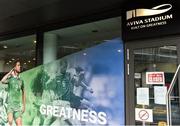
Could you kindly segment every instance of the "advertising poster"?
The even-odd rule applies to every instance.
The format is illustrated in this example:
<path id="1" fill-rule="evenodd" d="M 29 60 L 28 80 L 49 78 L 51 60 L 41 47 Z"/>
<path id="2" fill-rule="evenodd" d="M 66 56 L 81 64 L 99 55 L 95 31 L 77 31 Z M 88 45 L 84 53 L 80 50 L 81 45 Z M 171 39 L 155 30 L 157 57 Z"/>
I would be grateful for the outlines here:
<path id="1" fill-rule="evenodd" d="M 38 126 L 42 125 L 51 126 L 60 126 L 74 125 L 78 126 L 85 125 L 104 125 L 117 126 L 125 124 L 124 91 L 124 55 L 123 44 L 121 40 L 117 38 L 91 48 L 82 51 L 62 58 L 44 65 L 39 66 L 30 70 L 24 72 L 20 74 L 20 79 L 24 83 L 21 83 L 19 91 L 22 88 L 26 96 L 24 113 L 20 114 L 21 110 L 13 111 L 14 117 L 17 117 L 19 113 L 22 120 L 23 125 L 29 125 Z M 8 96 L 9 88 L 6 84 L 1 84 L 0 113 L 0 125 L 8 125 L 7 114 L 7 110 L 9 102 L 7 102 Z M 22 103 L 24 98 L 20 98 L 20 107 L 18 108 L 23 108 Z M 16 126 L 15 121 L 13 121 L 13 125 Z M 22 92 L 18 95 L 22 96 Z"/>

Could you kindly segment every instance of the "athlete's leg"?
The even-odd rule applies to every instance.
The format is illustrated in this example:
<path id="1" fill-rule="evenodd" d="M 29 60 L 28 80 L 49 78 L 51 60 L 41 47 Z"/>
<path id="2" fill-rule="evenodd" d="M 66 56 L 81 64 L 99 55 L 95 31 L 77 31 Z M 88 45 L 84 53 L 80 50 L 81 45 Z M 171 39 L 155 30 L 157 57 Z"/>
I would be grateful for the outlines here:
<path id="1" fill-rule="evenodd" d="M 88 107 L 89 110 L 93 110 L 94 109 L 94 105 L 92 103 L 85 99 L 82 99 L 81 101 L 81 105 L 84 106 Z"/>
<path id="2" fill-rule="evenodd" d="M 13 113 L 8 113 L 8 122 L 10 126 L 12 126 L 13 120 Z"/>
<path id="3" fill-rule="evenodd" d="M 16 120 L 16 125 L 18 126 L 22 126 L 22 121 L 21 117 L 18 117 Z"/>

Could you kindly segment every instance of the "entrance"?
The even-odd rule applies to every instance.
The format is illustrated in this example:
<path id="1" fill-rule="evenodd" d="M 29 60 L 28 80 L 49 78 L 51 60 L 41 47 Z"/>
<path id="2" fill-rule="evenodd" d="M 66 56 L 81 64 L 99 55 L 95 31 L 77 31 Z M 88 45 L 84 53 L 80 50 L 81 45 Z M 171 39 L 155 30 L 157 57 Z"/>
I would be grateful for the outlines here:
<path id="1" fill-rule="evenodd" d="M 126 105 L 126 124 L 129 125 L 171 125 L 176 125 L 180 124 L 180 84 L 178 74 L 171 91 L 170 89 L 172 81 L 178 66 L 180 63 L 180 37 L 175 37 L 173 38 L 167 38 L 152 40 L 141 41 L 129 42 L 126 45 Z M 167 92 L 170 91 L 169 95 L 169 99 L 168 101 Z"/>

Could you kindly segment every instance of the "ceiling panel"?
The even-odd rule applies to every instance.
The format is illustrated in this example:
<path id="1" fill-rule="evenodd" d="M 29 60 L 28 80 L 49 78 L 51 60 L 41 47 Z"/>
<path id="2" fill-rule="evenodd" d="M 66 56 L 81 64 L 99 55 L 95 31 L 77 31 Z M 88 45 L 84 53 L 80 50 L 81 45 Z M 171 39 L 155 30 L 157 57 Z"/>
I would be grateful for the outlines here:
<path id="1" fill-rule="evenodd" d="M 115 37 L 121 37 L 121 17 L 115 17 L 117 18 L 112 18 L 104 20 L 94 22 L 80 25 L 75 26 L 67 28 L 65 28 L 48 32 L 45 34 L 55 34 L 59 35 L 59 43 L 57 43 L 61 46 L 63 45 L 76 44 L 83 42 L 85 43 L 89 42 L 91 43 L 96 41 L 102 41 L 114 38 Z M 96 32 L 93 32 L 93 30 L 96 30 Z"/>
<path id="2" fill-rule="evenodd" d="M 35 9 L 40 8 L 49 4 L 51 4 L 55 2 L 59 2 L 61 0 L 0 0 L 0 20 L 1 20 L 8 17 L 14 16 L 19 14 L 24 13 L 31 10 Z"/>
<path id="3" fill-rule="evenodd" d="M 123 5 L 124 0 L 111 0 L 107 1 L 101 0 L 93 0 L 95 1 L 89 0 L 0 0 L 0 35 L 5 34 L 9 34 L 13 32 L 20 32 L 29 29 L 35 29 L 41 27 L 44 31 L 44 29 L 48 29 L 48 25 L 55 24 L 60 25 L 62 24 L 58 22 L 63 22 L 62 25 L 63 28 L 63 23 L 67 22 L 67 26 L 69 24 L 73 25 L 78 24 L 78 21 L 74 21 L 77 23 L 69 22 L 72 20 L 76 19 L 80 19 L 83 17 L 92 17 L 83 22 L 87 22 L 93 20 L 93 14 L 99 18 L 98 15 L 105 14 L 108 12 L 108 15 L 112 15 L 112 17 L 115 15 L 120 15 L 121 8 Z M 94 25 L 90 24 L 90 25 L 88 29 L 90 30 L 88 31 L 85 28 L 85 32 L 89 32 L 94 29 Z M 75 31 L 72 31 L 72 34 L 74 34 L 73 32 L 77 32 L 74 28 Z M 83 31 L 84 29 L 79 28 Z"/>

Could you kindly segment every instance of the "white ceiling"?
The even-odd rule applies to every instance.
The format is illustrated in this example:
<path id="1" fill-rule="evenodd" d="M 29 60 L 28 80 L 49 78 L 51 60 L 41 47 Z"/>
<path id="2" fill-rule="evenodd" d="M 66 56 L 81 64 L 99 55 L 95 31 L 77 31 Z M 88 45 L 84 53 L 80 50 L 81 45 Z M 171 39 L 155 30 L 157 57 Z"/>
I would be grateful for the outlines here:
<path id="1" fill-rule="evenodd" d="M 121 37 L 121 17 L 115 17 L 117 18 L 112 18 L 104 20 L 94 22 L 81 25 L 79 25 L 67 28 L 56 30 L 48 32 L 49 35 L 49 33 L 53 34 L 57 34 L 58 35 L 60 39 L 59 40 L 59 45 L 66 45 L 70 44 L 70 43 L 74 45 L 79 45 L 75 43 L 79 43 L 82 42 L 86 43 L 90 43 L 99 41 L 103 41 L 109 39 L 111 39 L 115 37 Z M 93 32 L 94 30 L 99 31 L 97 32 Z"/>

